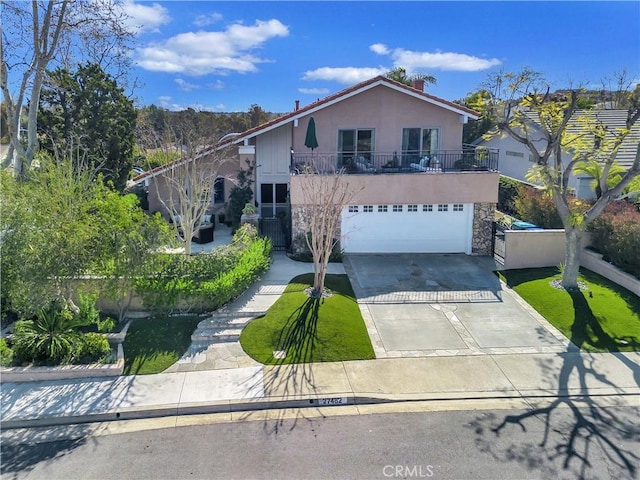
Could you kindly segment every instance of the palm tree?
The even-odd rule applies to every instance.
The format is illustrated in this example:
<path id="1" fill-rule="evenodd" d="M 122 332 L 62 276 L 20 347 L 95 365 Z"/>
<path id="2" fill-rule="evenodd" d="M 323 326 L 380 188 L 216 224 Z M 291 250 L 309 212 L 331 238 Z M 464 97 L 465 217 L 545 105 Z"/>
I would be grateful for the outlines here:
<path id="1" fill-rule="evenodd" d="M 600 198 L 603 192 L 600 184 L 600 180 L 603 176 L 605 164 L 592 159 L 580 162 L 576 164 L 573 170 L 574 174 L 583 174 L 593 178 L 592 185 L 595 191 L 596 198 Z M 626 171 L 622 166 L 614 162 L 611 166 L 608 173 L 606 183 L 608 188 L 615 186 L 620 180 Z"/>
<path id="2" fill-rule="evenodd" d="M 408 75 L 407 70 L 403 67 L 395 67 L 387 72 L 385 75 L 388 78 L 404 84 L 408 86 L 412 86 L 414 80 L 421 80 L 425 82 L 425 84 L 431 84 L 435 85 L 437 82 L 436 78 L 433 76 L 425 74 L 420 74 Z"/>

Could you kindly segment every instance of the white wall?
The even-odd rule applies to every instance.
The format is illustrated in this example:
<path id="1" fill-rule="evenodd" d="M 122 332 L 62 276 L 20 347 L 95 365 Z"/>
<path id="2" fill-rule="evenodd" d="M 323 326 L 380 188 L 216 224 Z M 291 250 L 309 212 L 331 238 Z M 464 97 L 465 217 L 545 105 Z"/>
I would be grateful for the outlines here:
<path id="1" fill-rule="evenodd" d="M 526 175 L 534 164 L 530 159 L 530 152 L 525 146 L 508 136 L 503 137 L 499 136 L 495 136 L 489 140 L 482 140 L 481 145 L 499 149 L 498 171 L 502 174 L 514 178 L 526 181 Z M 582 198 L 589 198 L 593 195 L 593 191 L 588 180 L 583 183 L 572 173 L 569 179 L 569 187 L 576 190 Z M 540 141 L 535 144 L 540 152 L 545 147 L 546 142 Z M 565 165 L 570 161 L 569 155 L 563 154 L 563 161 Z M 515 152 L 523 156 L 518 156 L 508 155 L 507 152 Z"/>
<path id="2" fill-rule="evenodd" d="M 290 151 L 292 145 L 291 124 L 288 124 L 281 127 L 265 133 L 256 138 L 256 154 L 257 174 L 258 184 L 265 183 L 288 183 L 289 179 L 289 170 L 291 158 Z"/>

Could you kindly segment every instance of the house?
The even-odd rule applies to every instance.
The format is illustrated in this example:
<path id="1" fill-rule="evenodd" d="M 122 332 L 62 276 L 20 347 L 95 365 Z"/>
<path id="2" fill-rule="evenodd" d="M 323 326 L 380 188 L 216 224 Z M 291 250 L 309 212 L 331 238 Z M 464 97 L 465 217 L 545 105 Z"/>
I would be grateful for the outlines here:
<path id="1" fill-rule="evenodd" d="M 499 169 L 501 174 L 520 180 L 526 180 L 526 175 L 534 164 L 534 159 L 526 146 L 505 134 L 506 135 L 496 135 L 487 140 L 481 138 L 476 141 L 474 145 L 487 147 L 499 151 Z M 597 122 L 601 124 L 608 140 L 612 137 L 613 133 L 625 128 L 625 122 L 627 118 L 627 110 L 621 109 L 598 109 L 596 110 L 580 110 L 575 113 L 568 128 L 568 133 L 577 133 L 585 122 Z M 615 158 L 617 164 L 626 169 L 630 168 L 635 158 L 637 146 L 640 139 L 640 123 L 636 123 L 632 128 L 630 133 L 623 142 Z M 595 198 L 594 178 L 585 174 L 571 172 L 568 182 L 568 187 L 574 191 L 577 197 L 588 199 Z M 574 153 L 568 150 L 563 153 L 562 164 L 566 167 L 572 159 Z M 541 153 L 547 145 L 542 139 L 532 142 Z M 586 145 L 588 148 L 596 145 L 599 140 L 594 135 Z M 539 128 L 535 122 L 535 117 L 531 116 L 533 128 Z"/>
<path id="2" fill-rule="evenodd" d="M 296 102 L 296 108 L 287 114 L 228 139 L 226 143 L 235 145 L 233 165 L 238 168 L 248 163 L 255 164 L 255 196 L 261 218 L 274 218 L 291 207 L 293 237 L 306 231 L 301 212 L 300 172 L 309 167 L 321 174 L 343 169 L 359 196 L 342 213 L 342 248 L 346 253 L 401 252 L 491 254 L 492 224 L 498 192 L 497 153 L 487 148 L 462 147 L 462 129 L 468 119 L 477 119 L 477 112 L 424 92 L 421 83 L 410 87 L 384 77 L 378 76 L 303 107 Z M 313 149 L 304 146 L 308 126 L 313 117 L 318 146 Z"/>

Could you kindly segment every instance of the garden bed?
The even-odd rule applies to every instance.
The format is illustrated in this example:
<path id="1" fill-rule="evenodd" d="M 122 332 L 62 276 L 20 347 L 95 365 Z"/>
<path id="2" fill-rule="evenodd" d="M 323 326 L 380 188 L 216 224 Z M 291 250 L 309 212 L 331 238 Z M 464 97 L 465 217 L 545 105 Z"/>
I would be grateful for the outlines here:
<path id="1" fill-rule="evenodd" d="M 69 379 L 90 378 L 100 378 L 121 376 L 124 368 L 124 352 L 121 343 L 116 346 L 117 355 L 116 363 L 102 364 L 97 363 L 80 365 L 66 365 L 46 367 L 42 366 L 8 367 L 4 367 L 0 368 L 0 383 L 13 382 L 43 381 Z"/>

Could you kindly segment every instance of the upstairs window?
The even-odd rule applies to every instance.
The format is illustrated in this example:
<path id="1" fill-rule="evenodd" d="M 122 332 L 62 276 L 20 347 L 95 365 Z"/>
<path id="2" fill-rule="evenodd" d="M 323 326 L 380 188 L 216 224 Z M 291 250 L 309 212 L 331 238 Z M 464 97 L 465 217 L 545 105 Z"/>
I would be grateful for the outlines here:
<path id="1" fill-rule="evenodd" d="M 435 128 L 404 128 L 402 132 L 402 149 L 403 155 L 413 157 L 413 159 L 435 154 L 439 148 L 439 129 Z"/>
<path id="2" fill-rule="evenodd" d="M 374 129 L 350 129 L 348 130 L 339 130 L 338 135 L 338 153 L 342 160 L 343 165 L 355 160 L 360 157 L 364 157 L 364 159 L 368 161 L 372 160 L 374 148 Z"/>

